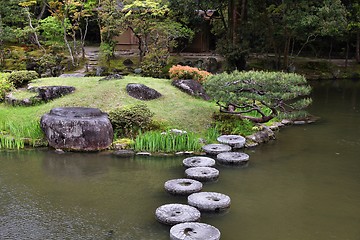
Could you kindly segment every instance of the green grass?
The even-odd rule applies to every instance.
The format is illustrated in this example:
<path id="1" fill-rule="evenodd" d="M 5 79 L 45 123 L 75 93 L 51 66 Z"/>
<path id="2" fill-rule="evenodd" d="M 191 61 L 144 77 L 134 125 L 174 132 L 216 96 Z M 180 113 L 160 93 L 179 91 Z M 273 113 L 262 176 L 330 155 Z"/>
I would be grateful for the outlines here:
<path id="1" fill-rule="evenodd" d="M 32 92 L 27 90 L 16 90 L 12 92 L 12 96 L 16 99 L 31 99 L 29 98 L 34 97 L 38 95 L 36 92 Z"/>
<path id="2" fill-rule="evenodd" d="M 155 113 L 154 119 L 158 121 L 165 121 L 169 126 L 180 128 L 184 130 L 196 132 L 203 132 L 211 122 L 211 114 L 218 109 L 214 103 L 208 102 L 192 97 L 172 86 L 169 80 L 140 77 L 130 76 L 126 76 L 125 79 L 108 81 L 97 81 L 101 78 L 96 77 L 74 78 L 46 78 L 37 80 L 30 85 L 35 86 L 42 86 L 61 85 L 74 86 L 76 89 L 74 93 L 52 101 L 43 105 L 31 107 L 38 117 L 47 112 L 54 107 L 63 107 L 76 106 L 100 108 L 103 112 L 108 112 L 118 107 L 140 103 L 145 103 L 151 111 Z M 161 98 L 149 101 L 140 101 L 127 95 L 125 88 L 128 83 L 141 83 L 155 89 L 163 95 Z"/>
<path id="3" fill-rule="evenodd" d="M 20 106 L 14 107 L 4 104 L 0 104 L 0 131 L 5 131 L 7 136 L 12 136 L 18 138 L 28 138 L 32 134 L 26 134 L 24 129 L 36 133 L 39 128 L 31 124 L 39 122 L 41 116 L 56 107 L 69 107 L 73 106 L 98 108 L 105 112 L 108 112 L 116 108 L 128 105 L 133 105 L 139 103 L 145 103 L 154 114 L 154 120 L 164 123 L 171 128 L 176 128 L 199 134 L 205 134 L 207 128 L 211 125 L 213 112 L 218 110 L 215 103 L 209 102 L 196 98 L 192 97 L 172 86 L 170 80 L 139 77 L 133 76 L 126 76 L 123 80 L 99 81 L 100 77 L 68 78 L 48 78 L 38 79 L 30 83 L 31 86 L 52 86 L 56 85 L 73 86 L 76 88 L 75 92 L 47 103 L 34 106 L 26 107 Z M 141 83 L 155 89 L 160 92 L 163 96 L 158 99 L 149 101 L 140 101 L 127 95 L 125 88 L 128 83 Z M 9 127 L 4 127 L 10 123 L 19 128 Z M 34 134 L 34 138 L 39 136 Z"/>
<path id="4" fill-rule="evenodd" d="M 155 131 L 149 131 L 151 132 L 140 133 L 135 140 L 134 145 L 134 150 L 139 151 L 162 152 L 171 153 L 182 151 L 199 151 L 201 148 L 201 144 L 199 140 L 198 136 L 193 133 L 179 134 L 167 132 L 163 133 Z"/>
<path id="5" fill-rule="evenodd" d="M 0 149 L 17 149 L 24 148 L 25 144 L 26 143 L 33 146 L 37 144 L 40 139 L 43 139 L 44 135 L 41 129 L 38 121 L 24 122 L 22 124 L 18 124 L 13 121 L 2 120 L 0 123 L 0 130 L 1 128 L 0 137 Z"/>

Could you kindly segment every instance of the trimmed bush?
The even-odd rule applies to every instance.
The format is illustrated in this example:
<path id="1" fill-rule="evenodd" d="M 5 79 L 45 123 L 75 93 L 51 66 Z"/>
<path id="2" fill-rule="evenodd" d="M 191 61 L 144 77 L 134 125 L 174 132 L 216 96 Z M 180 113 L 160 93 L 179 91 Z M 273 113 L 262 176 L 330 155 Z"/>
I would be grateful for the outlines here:
<path id="1" fill-rule="evenodd" d="M 21 71 L 15 71 L 11 73 L 8 79 L 16 88 L 19 87 L 24 86 L 22 85 L 26 84 L 32 80 L 36 79 L 40 76 L 37 75 L 39 74 L 34 71 L 30 71 L 25 70 Z"/>
<path id="2" fill-rule="evenodd" d="M 117 136 L 123 136 L 132 137 L 136 135 L 140 131 L 149 129 L 151 126 L 152 118 L 154 114 L 149 109 L 145 104 L 139 104 L 133 106 L 121 108 L 114 109 L 113 111 L 109 112 L 109 118 L 112 124 L 114 131 Z"/>
<path id="3" fill-rule="evenodd" d="M 236 115 L 241 118 L 250 120 L 256 123 L 265 123 L 280 115 L 285 116 L 300 114 L 299 117 L 304 115 L 303 109 L 310 105 L 312 101 L 309 95 L 311 91 L 311 87 L 303 76 L 293 73 L 275 72 L 253 71 L 243 72 L 235 71 L 231 73 L 225 73 L 214 75 L 208 78 L 204 85 L 205 90 L 217 103 L 222 113 L 227 113 Z"/>
<path id="4" fill-rule="evenodd" d="M 200 83 L 204 82 L 207 78 L 207 77 L 211 75 L 209 72 L 200 70 L 198 68 L 187 66 L 175 65 L 177 66 L 172 66 L 169 71 L 170 77 L 170 78 L 174 80 L 181 79 L 192 79 L 197 81 Z"/>
<path id="5" fill-rule="evenodd" d="M 14 89 L 14 87 L 12 83 L 8 80 L 8 78 L 10 75 L 10 73 L 0 73 L 0 102 L 4 100 L 6 94 L 12 90 Z"/>

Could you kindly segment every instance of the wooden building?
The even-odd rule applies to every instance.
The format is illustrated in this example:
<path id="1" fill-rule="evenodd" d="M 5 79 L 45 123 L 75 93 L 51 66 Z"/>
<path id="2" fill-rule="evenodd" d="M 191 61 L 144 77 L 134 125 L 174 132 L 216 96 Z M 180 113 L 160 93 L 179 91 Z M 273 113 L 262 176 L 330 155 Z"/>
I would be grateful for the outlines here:
<path id="1" fill-rule="evenodd" d="M 204 10 L 200 10 L 196 12 L 206 20 L 202 22 L 198 30 L 195 34 L 193 39 L 191 43 L 186 46 L 182 48 L 182 52 L 191 52 L 195 53 L 208 52 L 215 49 L 215 38 L 211 32 L 211 19 L 216 16 L 216 11 L 212 10 L 202 11 Z M 138 51 L 138 40 L 130 29 L 128 29 L 118 36 L 115 37 L 116 45 L 116 50 L 125 51 L 129 50 L 130 51 Z"/>

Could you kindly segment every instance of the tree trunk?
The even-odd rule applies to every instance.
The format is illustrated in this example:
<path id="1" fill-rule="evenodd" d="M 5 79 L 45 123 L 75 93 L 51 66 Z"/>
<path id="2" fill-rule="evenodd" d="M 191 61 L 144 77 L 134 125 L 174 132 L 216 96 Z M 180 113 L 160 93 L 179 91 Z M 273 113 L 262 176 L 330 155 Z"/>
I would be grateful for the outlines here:
<path id="1" fill-rule="evenodd" d="M 356 49 L 356 59 L 357 63 L 360 63 L 360 28 L 357 32 L 357 36 Z"/>
<path id="2" fill-rule="evenodd" d="M 65 20 L 67 18 L 65 18 L 60 22 L 62 23 L 63 31 L 63 36 L 65 44 L 68 49 L 70 57 L 71 57 L 72 65 L 75 66 L 76 66 L 76 65 L 73 52 L 69 43 L 67 39 L 67 35 L 66 31 Z"/>
<path id="3" fill-rule="evenodd" d="M 2 16 L 0 13 L 0 66 L 1 68 L 4 64 L 4 55 L 3 40 L 3 27 L 2 20 Z"/>
<path id="4" fill-rule="evenodd" d="M 88 30 L 88 26 L 89 22 L 87 17 L 85 20 L 85 29 L 83 33 L 82 28 L 78 29 L 80 30 L 80 37 L 81 39 L 80 38 L 81 43 L 82 57 L 83 61 L 85 58 L 85 41 L 87 34 Z"/>
<path id="5" fill-rule="evenodd" d="M 246 18 L 247 14 L 247 0 L 229 0 L 228 11 L 229 21 L 228 25 L 229 29 L 229 38 L 231 42 L 233 45 L 237 45 L 239 42 L 239 34 L 240 27 L 243 23 Z"/>
<path id="6" fill-rule="evenodd" d="M 42 19 L 43 15 L 44 15 L 47 8 L 47 5 L 46 0 L 43 0 L 42 5 L 43 3 L 42 8 L 40 13 L 37 17 L 37 21 L 38 20 Z"/>
<path id="7" fill-rule="evenodd" d="M 134 29 L 133 28 L 129 26 L 129 28 L 133 33 L 138 40 L 139 57 L 139 62 L 141 63 L 143 60 L 143 58 L 145 54 L 144 45 L 144 41 L 142 36 L 141 38 L 141 35 L 135 33 Z"/>
<path id="8" fill-rule="evenodd" d="M 229 0 L 228 14 L 229 18 L 229 25 L 228 23 L 229 29 L 229 37 L 230 41 L 234 46 L 237 42 L 237 38 L 238 20 L 238 1 L 236 0 Z"/>
<path id="9" fill-rule="evenodd" d="M 331 37 L 330 46 L 330 47 L 328 55 L 328 59 L 330 60 L 331 58 L 333 46 L 333 41 Z"/>
<path id="10" fill-rule="evenodd" d="M 289 65 L 289 61 L 288 59 L 290 48 L 291 38 L 288 33 L 286 33 L 286 37 L 283 55 L 283 68 L 286 69 L 287 69 Z"/>
<path id="11" fill-rule="evenodd" d="M 33 31 L 35 42 L 39 48 L 43 50 L 45 53 L 46 51 L 42 46 L 39 41 L 38 36 L 36 32 L 36 29 L 33 27 L 30 13 L 28 8 L 25 8 L 26 13 L 29 21 L 29 25 L 30 27 Z"/>
<path id="12" fill-rule="evenodd" d="M 78 55 L 79 55 L 76 36 L 76 32 L 73 28 L 72 32 L 73 44 L 73 56 L 75 64 L 74 66 L 77 66 L 78 64 Z"/>
<path id="13" fill-rule="evenodd" d="M 345 65 L 345 69 L 347 69 L 348 65 L 349 51 L 349 38 L 347 38 L 346 43 L 346 54 Z"/>

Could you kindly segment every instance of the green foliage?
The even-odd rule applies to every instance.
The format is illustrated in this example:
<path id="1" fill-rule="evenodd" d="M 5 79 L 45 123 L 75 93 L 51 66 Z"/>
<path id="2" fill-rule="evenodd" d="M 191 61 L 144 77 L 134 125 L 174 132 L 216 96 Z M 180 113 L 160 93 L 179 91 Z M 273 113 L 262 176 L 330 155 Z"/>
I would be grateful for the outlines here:
<path id="1" fill-rule="evenodd" d="M 222 135 L 220 131 L 216 128 L 215 124 L 212 124 L 211 127 L 210 127 L 206 130 L 205 137 L 205 142 L 208 144 L 214 143 L 218 143 L 217 138 L 221 135 Z"/>
<path id="2" fill-rule="evenodd" d="M 219 52 L 225 58 L 226 62 L 226 68 L 225 66 L 226 71 L 243 70 L 245 70 L 246 64 L 246 59 L 248 55 L 248 50 L 244 50 L 244 44 L 242 44 L 242 46 L 231 44 L 228 40 L 222 39 L 218 45 L 217 43 L 217 52 Z"/>
<path id="3" fill-rule="evenodd" d="M 14 89 L 14 87 L 13 83 L 9 81 L 9 79 L 10 73 L 4 73 L 0 72 L 0 102 L 4 100 L 6 94 L 12 90 Z"/>
<path id="4" fill-rule="evenodd" d="M 118 35 L 121 31 L 121 26 L 119 26 L 121 22 L 119 19 L 122 16 L 121 9 L 118 5 L 118 1 L 108 0 L 101 0 L 103 1 L 99 1 L 98 9 L 97 14 L 98 12 L 98 21 L 100 28 L 101 43 L 104 44 L 109 44 L 110 46 L 114 46 L 114 42 L 113 38 Z"/>
<path id="5" fill-rule="evenodd" d="M 167 78 L 167 73 L 165 67 L 167 66 L 168 56 L 169 55 L 168 50 L 160 49 L 154 49 L 151 51 L 145 56 L 143 62 L 141 63 L 142 73 L 145 76 L 157 78 Z"/>
<path id="6" fill-rule="evenodd" d="M 102 42 L 100 45 L 100 60 L 103 62 L 108 64 L 110 60 L 114 55 L 114 48 L 113 44 Z"/>
<path id="7" fill-rule="evenodd" d="M 24 70 L 22 71 L 15 71 L 11 73 L 8 79 L 11 83 L 13 83 L 15 87 L 19 87 L 24 85 L 25 84 L 26 84 L 32 80 L 39 78 L 38 73 L 34 72 L 36 71 L 30 71 Z"/>
<path id="8" fill-rule="evenodd" d="M 40 26 L 39 27 L 41 31 L 41 36 L 43 36 L 46 40 L 45 44 L 50 45 L 56 43 L 62 42 L 63 40 L 63 27 L 61 23 L 58 19 L 53 16 L 48 16 L 48 17 L 39 21 Z M 67 21 L 66 22 L 66 26 L 68 30 L 69 26 L 67 25 L 71 24 Z"/>
<path id="9" fill-rule="evenodd" d="M 227 134 L 241 135 L 244 136 L 250 135 L 256 132 L 254 127 L 255 127 L 254 123 L 246 119 L 242 119 L 235 115 L 229 114 L 223 114 L 219 113 L 221 114 L 214 114 L 213 118 L 214 118 L 215 122 L 213 128 L 217 130 L 220 134 L 220 135 Z"/>
<path id="10" fill-rule="evenodd" d="M 192 38 L 193 34 L 193 31 L 179 23 L 169 18 L 169 8 L 164 2 L 151 0 L 142 1 L 136 0 L 137 1 L 132 1 L 124 6 L 123 13 L 125 13 L 120 20 L 123 30 L 130 29 L 134 34 L 138 41 L 139 55 L 140 62 L 142 62 L 145 55 L 157 49 L 166 50 L 167 53 L 162 56 L 169 56 L 168 50 L 176 45 L 175 39 L 182 38 Z"/>
<path id="11" fill-rule="evenodd" d="M 109 117 L 113 127 L 115 133 L 119 136 L 124 136 L 131 137 L 136 135 L 139 131 L 144 130 L 148 130 L 151 126 L 152 118 L 154 114 L 153 114 L 145 104 L 139 104 L 133 106 L 115 109 L 109 112 Z"/>
<path id="12" fill-rule="evenodd" d="M 256 122 L 266 122 L 277 116 L 281 112 L 285 113 L 297 111 L 307 107 L 311 102 L 311 98 L 303 98 L 310 94 L 311 88 L 307 83 L 303 76 L 291 73 L 275 72 L 266 72 L 258 71 L 240 72 L 236 71 L 229 74 L 225 73 L 211 76 L 204 84 L 205 91 L 214 98 L 220 107 L 219 111 L 238 115 L 244 118 L 252 120 Z"/>
<path id="13" fill-rule="evenodd" d="M 148 131 L 150 132 L 141 133 L 136 137 L 134 145 L 134 149 L 137 151 L 162 152 L 170 153 L 182 151 L 198 151 L 202 148 L 198 138 L 195 134 L 191 133 L 187 133 L 181 134 L 173 133 L 170 131 L 166 132 Z"/>
<path id="14" fill-rule="evenodd" d="M 19 149 L 23 148 L 27 145 L 33 146 L 38 145 L 39 141 L 45 137 L 39 123 L 39 121 L 33 121 L 21 124 L 16 123 L 16 124 L 12 121 L 4 121 L 0 120 L 0 149 Z"/>
<path id="15" fill-rule="evenodd" d="M 51 75 L 51 76 L 55 77 L 59 76 L 64 68 L 65 68 L 64 63 L 65 58 L 63 55 L 54 53 L 52 54 L 44 54 L 37 62 L 39 67 L 38 70 L 38 74 L 41 74 L 47 72 L 45 71 L 50 71 Z"/>

